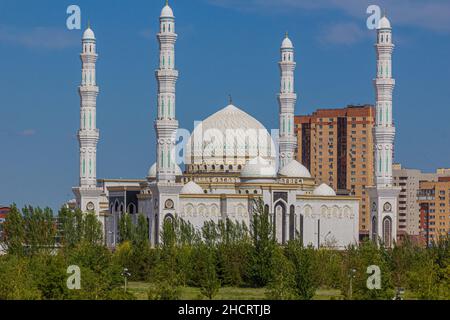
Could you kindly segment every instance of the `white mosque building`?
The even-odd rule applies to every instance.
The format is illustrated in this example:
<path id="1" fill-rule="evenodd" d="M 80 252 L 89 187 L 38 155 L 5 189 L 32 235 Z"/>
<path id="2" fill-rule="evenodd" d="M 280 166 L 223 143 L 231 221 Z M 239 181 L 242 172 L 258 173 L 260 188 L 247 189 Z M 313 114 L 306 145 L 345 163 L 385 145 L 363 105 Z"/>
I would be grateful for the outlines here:
<path id="1" fill-rule="evenodd" d="M 207 221 L 217 221 L 229 219 L 251 225 L 254 199 L 261 198 L 269 212 L 274 226 L 277 241 L 281 243 L 300 237 L 305 245 L 317 247 L 329 244 L 339 249 L 359 241 L 359 198 L 338 194 L 326 184 L 316 185 L 314 179 L 306 168 L 294 159 L 297 141 L 294 128 L 294 113 L 297 96 L 294 90 L 296 65 L 294 47 L 288 36 L 282 41 L 279 66 L 281 72 L 280 91 L 278 95 L 280 128 L 278 137 L 273 137 L 259 121 L 231 103 L 197 125 L 184 148 L 184 171 L 178 166 L 176 139 L 179 126 L 176 116 L 176 83 L 179 76 L 175 66 L 175 43 L 177 39 L 175 28 L 175 17 L 168 3 L 162 10 L 160 18 L 160 31 L 157 35 L 160 46 L 160 64 L 156 74 L 158 85 L 156 112 L 154 125 L 157 136 L 155 143 L 156 162 L 149 170 L 146 178 L 141 180 L 96 179 L 96 148 L 99 137 L 99 131 L 96 126 L 96 98 L 99 92 L 96 82 L 96 39 L 91 27 L 84 32 L 82 42 L 82 81 L 79 90 L 81 99 L 80 130 L 78 134 L 80 146 L 80 185 L 74 189 L 77 206 L 84 211 L 94 211 L 105 226 L 106 242 L 113 247 L 118 241 L 118 221 L 122 214 L 129 213 L 136 219 L 138 212 L 148 218 L 150 242 L 154 245 L 159 244 L 162 225 L 167 219 L 179 217 L 199 228 Z"/>

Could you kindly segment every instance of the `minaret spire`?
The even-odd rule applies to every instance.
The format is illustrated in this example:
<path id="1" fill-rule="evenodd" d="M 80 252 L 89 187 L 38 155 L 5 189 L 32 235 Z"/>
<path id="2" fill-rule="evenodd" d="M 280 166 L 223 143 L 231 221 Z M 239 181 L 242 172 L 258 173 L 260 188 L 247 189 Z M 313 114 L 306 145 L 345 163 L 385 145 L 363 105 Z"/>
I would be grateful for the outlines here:
<path id="1" fill-rule="evenodd" d="M 293 160 L 294 160 L 297 141 L 294 131 L 294 116 L 295 106 L 297 99 L 297 95 L 294 91 L 295 83 L 295 79 L 294 74 L 296 65 L 293 45 L 286 31 L 286 36 L 281 47 L 281 60 L 279 63 L 281 75 L 281 85 L 280 94 L 278 95 L 279 107 L 280 132 L 279 147 L 279 168 L 282 168 Z"/>
<path id="2" fill-rule="evenodd" d="M 175 18 L 172 10 L 168 5 L 168 0 L 166 0 L 166 5 L 161 12 L 160 21 L 160 31 L 157 36 L 160 44 L 160 64 L 159 68 L 156 72 L 156 78 L 158 83 L 157 118 L 155 122 L 155 126 L 157 137 L 157 181 L 174 183 L 176 179 L 176 169 L 177 167 L 175 153 L 175 148 L 176 132 L 178 128 L 178 122 L 176 119 L 176 82 L 178 78 L 178 72 L 175 68 L 175 45 L 177 38 L 175 31 Z"/>
<path id="3" fill-rule="evenodd" d="M 377 31 L 377 42 L 375 46 L 377 55 L 377 74 L 374 84 L 376 92 L 376 120 L 374 130 L 374 142 L 375 156 L 374 163 L 375 187 L 369 189 L 372 206 L 371 219 L 371 238 L 378 242 L 379 238 L 388 247 L 392 246 L 397 237 L 397 200 L 400 189 L 393 187 L 393 176 L 392 167 L 395 135 L 396 131 L 394 126 L 392 109 L 393 101 L 393 92 L 395 85 L 395 81 L 392 76 L 392 56 L 394 48 L 392 36 L 392 30 L 390 22 L 386 16 L 380 19 Z"/>
<path id="4" fill-rule="evenodd" d="M 98 56 L 96 50 L 96 37 L 88 22 L 88 26 L 83 34 L 82 41 L 82 52 L 80 56 L 82 64 L 82 76 L 81 83 L 79 87 L 80 103 L 80 128 L 78 132 L 78 138 L 80 150 L 79 159 L 79 187 L 74 188 L 78 206 L 84 212 L 89 211 L 99 213 L 100 209 L 100 198 L 102 193 L 102 189 L 97 187 L 97 146 L 99 139 L 99 131 L 96 124 L 96 111 L 97 98 L 99 91 L 96 80 L 96 64 Z"/>
<path id="5" fill-rule="evenodd" d="M 97 145 L 99 138 L 99 132 L 96 126 L 96 101 L 99 91 L 96 82 L 96 63 L 98 56 L 96 52 L 96 39 L 92 30 L 89 26 L 83 35 L 81 59 L 82 61 L 82 79 L 79 91 L 81 101 L 80 118 L 80 130 L 78 135 L 80 146 L 80 186 L 85 187 L 96 187 L 96 159 Z"/>

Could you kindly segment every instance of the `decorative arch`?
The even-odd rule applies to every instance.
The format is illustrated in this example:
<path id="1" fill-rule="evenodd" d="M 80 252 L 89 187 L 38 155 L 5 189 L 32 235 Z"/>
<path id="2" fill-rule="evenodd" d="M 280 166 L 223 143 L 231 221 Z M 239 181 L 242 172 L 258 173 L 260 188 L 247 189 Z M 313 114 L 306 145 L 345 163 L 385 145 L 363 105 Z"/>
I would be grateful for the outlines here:
<path id="1" fill-rule="evenodd" d="M 314 218 L 313 215 L 313 208 L 309 205 L 305 205 L 303 208 L 303 213 L 306 218 Z"/>
<path id="2" fill-rule="evenodd" d="M 195 208 L 193 204 L 191 203 L 189 203 L 184 206 L 184 213 L 186 217 L 194 217 L 195 212 Z"/>
<path id="3" fill-rule="evenodd" d="M 202 203 L 198 205 L 198 215 L 199 217 L 203 217 L 206 218 L 207 216 L 207 210 L 206 205 Z"/>
<path id="4" fill-rule="evenodd" d="M 129 214 L 133 214 L 137 213 L 136 207 L 135 204 L 131 203 L 128 206 L 127 211 Z"/>
<path id="5" fill-rule="evenodd" d="M 287 211 L 287 204 L 281 199 L 275 203 L 274 225 L 276 238 L 278 242 L 283 243 L 287 242 L 286 241 L 287 235 L 286 225 Z"/>
<path id="6" fill-rule="evenodd" d="M 218 206 L 219 205 L 213 204 L 210 207 L 210 212 L 212 217 L 219 217 L 220 215 L 220 210 Z"/>
<path id="7" fill-rule="evenodd" d="M 383 242 L 386 247 L 391 247 L 392 245 L 392 219 L 389 217 L 385 217 L 383 220 L 382 229 L 383 227 Z"/>
<path id="8" fill-rule="evenodd" d="M 340 211 L 341 211 L 339 207 L 336 204 L 334 207 L 333 205 L 332 213 L 332 217 L 338 219 L 340 215 Z"/>
<path id="9" fill-rule="evenodd" d="M 321 215 L 320 213 L 321 218 L 326 218 L 328 214 L 329 209 L 326 205 L 322 205 L 321 208 Z"/>
<path id="10" fill-rule="evenodd" d="M 343 210 L 344 214 L 344 218 L 353 219 L 354 217 L 353 212 L 352 214 L 352 210 L 349 206 L 345 206 Z"/>
<path id="11" fill-rule="evenodd" d="M 247 211 L 246 207 L 242 204 L 237 204 L 235 208 L 236 218 L 244 218 L 248 212 Z"/>
<path id="12" fill-rule="evenodd" d="M 296 235 L 296 223 L 295 210 L 295 206 L 293 205 L 290 206 L 289 219 L 289 240 L 294 240 Z"/>

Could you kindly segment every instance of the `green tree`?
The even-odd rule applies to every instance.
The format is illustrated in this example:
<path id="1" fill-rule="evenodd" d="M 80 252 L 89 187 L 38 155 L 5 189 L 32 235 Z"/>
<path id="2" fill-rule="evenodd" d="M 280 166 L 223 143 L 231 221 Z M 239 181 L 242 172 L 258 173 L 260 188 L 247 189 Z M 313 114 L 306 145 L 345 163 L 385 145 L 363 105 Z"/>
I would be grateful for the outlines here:
<path id="1" fill-rule="evenodd" d="M 0 257 L 0 300 L 41 300 L 41 294 L 33 278 L 28 261 L 28 258 L 10 254 L 5 257 Z"/>
<path id="2" fill-rule="evenodd" d="M 271 274 L 269 282 L 268 282 L 266 295 L 269 299 L 274 300 L 291 300 L 296 299 L 296 295 L 295 288 L 296 286 L 294 274 L 294 267 L 284 254 L 282 247 L 277 246 L 273 253 L 271 269 Z"/>
<path id="3" fill-rule="evenodd" d="M 200 244 L 196 247 L 195 254 L 195 261 L 196 261 L 194 270 L 197 273 L 198 281 L 200 288 L 201 294 L 207 298 L 212 300 L 218 292 L 220 288 L 220 281 L 217 275 L 216 269 L 217 267 L 216 262 L 215 251 L 213 246 L 205 244 Z"/>
<path id="4" fill-rule="evenodd" d="M 351 246 L 344 252 L 342 273 L 341 274 L 341 288 L 344 295 L 347 299 L 366 300 L 392 299 L 395 295 L 394 286 L 392 280 L 392 276 L 388 261 L 388 250 L 383 247 L 379 247 L 371 241 L 367 241 L 358 246 Z M 381 288 L 377 288 L 373 289 L 368 286 L 368 278 L 372 275 L 367 273 L 369 266 L 375 266 L 379 267 L 381 274 Z"/>
<path id="5" fill-rule="evenodd" d="M 121 242 L 132 241 L 134 237 L 134 226 L 132 222 L 131 215 L 127 213 L 126 213 L 121 216 L 121 217 L 119 221 L 119 232 L 120 240 Z"/>
<path id="6" fill-rule="evenodd" d="M 294 288 L 296 295 L 299 299 L 306 300 L 311 300 L 314 296 L 317 289 L 317 284 L 316 273 L 317 267 L 315 260 L 315 251 L 312 247 L 304 248 L 300 240 L 294 240 L 289 242 L 286 251 L 286 256 L 292 264 L 295 285 Z"/>
<path id="7" fill-rule="evenodd" d="M 3 245 L 7 250 L 8 254 L 13 255 L 19 255 L 19 256 L 24 254 L 25 234 L 25 229 L 23 216 L 17 208 L 15 204 L 13 204 L 4 224 L 4 238 Z"/>
<path id="8" fill-rule="evenodd" d="M 135 230 L 133 233 L 134 235 L 133 240 L 134 244 L 138 245 L 148 245 L 149 243 L 149 227 L 148 222 L 146 218 L 142 213 L 138 217 L 137 226 L 136 224 Z"/>
<path id="9" fill-rule="evenodd" d="M 273 224 L 271 223 L 268 210 L 264 205 L 263 201 L 260 198 L 254 202 L 253 217 L 251 227 L 252 251 L 250 255 L 250 262 L 248 275 L 250 279 L 250 283 L 254 286 L 258 287 L 262 287 L 266 286 L 270 279 L 273 265 L 273 257 L 276 246 Z"/>
<path id="10" fill-rule="evenodd" d="M 59 243 L 66 249 L 72 249 L 82 241 L 83 237 L 83 215 L 80 209 L 72 210 L 64 206 L 60 210 L 58 214 L 58 222 L 59 226 L 58 235 Z"/>
<path id="11" fill-rule="evenodd" d="M 83 241 L 95 246 L 102 245 L 103 243 L 103 235 L 102 224 L 94 213 L 88 213 L 84 215 L 82 226 L 83 228 Z"/>

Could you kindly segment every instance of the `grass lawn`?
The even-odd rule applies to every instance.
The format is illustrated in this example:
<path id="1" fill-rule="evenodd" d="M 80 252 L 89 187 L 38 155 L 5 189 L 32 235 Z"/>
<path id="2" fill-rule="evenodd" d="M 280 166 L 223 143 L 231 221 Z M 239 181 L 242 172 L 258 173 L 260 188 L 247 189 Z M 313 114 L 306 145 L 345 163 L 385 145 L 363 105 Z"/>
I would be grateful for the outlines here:
<path id="1" fill-rule="evenodd" d="M 262 300 L 266 299 L 265 292 L 266 294 L 266 288 L 247 288 L 225 287 L 220 289 L 218 294 L 216 295 L 215 300 Z M 147 300 L 147 291 L 150 285 L 144 282 L 129 282 L 129 291 L 134 294 L 139 300 Z M 187 287 L 183 287 L 181 290 L 181 300 L 200 300 L 202 299 L 199 288 Z M 331 290 L 321 289 L 317 291 L 314 300 L 322 300 L 339 299 L 341 295 L 339 290 Z"/>

